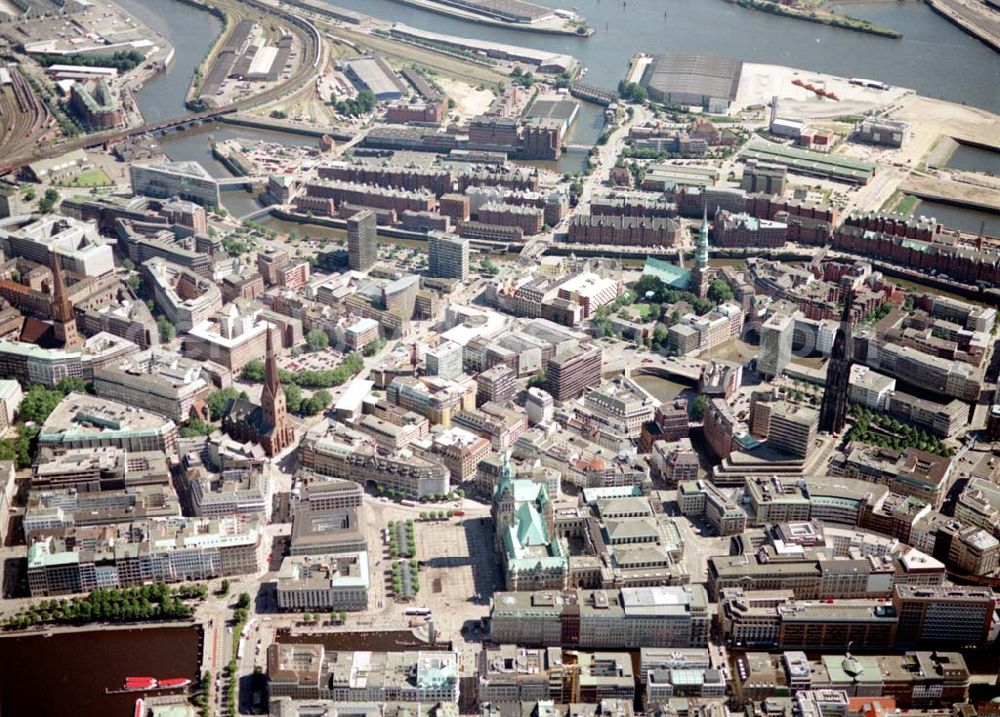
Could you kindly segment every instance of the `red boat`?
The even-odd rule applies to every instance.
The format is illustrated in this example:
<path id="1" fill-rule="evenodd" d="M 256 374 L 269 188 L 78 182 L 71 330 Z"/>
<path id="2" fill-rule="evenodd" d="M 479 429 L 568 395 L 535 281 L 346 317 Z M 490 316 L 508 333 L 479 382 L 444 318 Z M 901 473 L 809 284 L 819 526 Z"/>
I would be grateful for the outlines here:
<path id="1" fill-rule="evenodd" d="M 159 689 L 168 689 L 184 687 L 188 686 L 191 682 L 191 680 L 187 678 L 171 678 L 167 679 L 159 680 L 158 685 Z"/>
<path id="2" fill-rule="evenodd" d="M 126 677 L 123 689 L 127 691 L 142 691 L 154 689 L 157 687 L 158 683 L 156 679 L 152 677 Z"/>
<path id="3" fill-rule="evenodd" d="M 134 717 L 145 717 L 145 711 L 144 702 L 142 698 L 138 698 L 136 701 L 134 711 Z"/>

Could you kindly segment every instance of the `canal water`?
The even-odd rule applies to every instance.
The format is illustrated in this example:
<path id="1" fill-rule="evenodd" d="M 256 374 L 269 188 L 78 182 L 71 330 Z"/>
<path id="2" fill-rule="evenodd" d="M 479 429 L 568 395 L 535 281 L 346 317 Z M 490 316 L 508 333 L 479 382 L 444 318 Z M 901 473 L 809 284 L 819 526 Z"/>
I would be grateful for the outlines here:
<path id="1" fill-rule="evenodd" d="M 175 0 L 115 0 L 120 6 L 170 41 L 175 50 L 173 62 L 166 72 L 158 74 L 145 83 L 144 87 L 136 94 L 136 100 L 147 122 L 156 122 L 189 114 L 184 105 L 187 92 L 195 70 L 207 54 L 212 44 L 223 28 L 222 22 L 212 14 Z"/>
<path id="2" fill-rule="evenodd" d="M 936 218 L 944 226 L 958 229 L 966 232 L 977 233 L 983 232 L 991 236 L 1000 237 L 1000 214 L 973 209 L 957 207 L 942 203 L 926 200 L 921 200 L 914 209 L 914 215 L 932 217 Z"/>
<path id="3" fill-rule="evenodd" d="M 225 178 L 233 176 L 224 164 L 213 156 L 211 148 L 213 140 L 218 142 L 228 139 L 240 138 L 255 141 L 279 142 L 286 145 L 301 146 L 317 146 L 318 138 L 261 129 L 215 123 L 190 130 L 170 134 L 160 138 L 160 145 L 169 158 L 176 161 L 196 161 L 202 164 L 209 173 L 216 177 Z M 222 203 L 228 211 L 237 217 L 244 216 L 260 207 L 254 195 L 244 189 L 222 192 Z"/>
<path id="4" fill-rule="evenodd" d="M 51 638 L 40 634 L 0 638 L 0 715 L 14 717 L 40 716 L 115 717 L 131 714 L 137 694 L 105 694 L 105 688 L 119 689 L 126 676 L 185 677 L 196 680 L 198 675 L 201 628 L 196 626 L 136 629 L 98 629 L 54 634 Z"/>
<path id="5" fill-rule="evenodd" d="M 1000 176 L 1000 152 L 967 145 L 959 144 L 945 164 L 946 167 L 966 171 L 979 172 L 996 176 Z"/>

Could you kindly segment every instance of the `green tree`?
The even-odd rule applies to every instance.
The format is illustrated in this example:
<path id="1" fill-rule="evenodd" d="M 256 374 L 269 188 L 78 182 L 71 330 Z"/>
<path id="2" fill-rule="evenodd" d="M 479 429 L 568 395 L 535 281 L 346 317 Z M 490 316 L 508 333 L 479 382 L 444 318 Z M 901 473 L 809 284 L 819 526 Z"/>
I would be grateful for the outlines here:
<path id="1" fill-rule="evenodd" d="M 240 376 L 242 380 L 252 382 L 259 382 L 263 381 L 265 371 L 265 367 L 263 361 L 254 359 L 250 361 L 241 369 Z"/>
<path id="2" fill-rule="evenodd" d="M 652 343 L 655 348 L 659 348 L 666 344 L 668 337 L 668 327 L 661 322 L 657 322 L 653 329 L 652 338 Z"/>
<path id="3" fill-rule="evenodd" d="M 724 279 L 718 278 L 711 282 L 707 292 L 708 298 L 716 304 L 720 304 L 734 299 L 734 294 L 729 284 Z"/>
<path id="4" fill-rule="evenodd" d="M 332 402 L 332 396 L 329 391 L 322 389 L 315 392 L 310 399 L 310 403 L 316 408 L 316 413 L 326 409 Z"/>
<path id="5" fill-rule="evenodd" d="M 493 260 L 488 257 L 486 257 L 481 260 L 480 267 L 482 272 L 490 276 L 493 276 L 499 273 L 499 268 Z"/>
<path id="6" fill-rule="evenodd" d="M 211 435 L 215 429 L 213 425 L 205 422 L 199 418 L 195 418 L 186 425 L 179 428 L 179 434 L 181 437 L 188 438 Z"/>
<path id="7" fill-rule="evenodd" d="M 304 415 L 309 416 L 315 415 L 323 411 L 329 405 L 332 400 L 331 394 L 325 390 L 321 390 L 314 393 L 312 397 L 302 402 L 301 407 L 301 411 Z"/>
<path id="8" fill-rule="evenodd" d="M 691 415 L 694 420 L 702 420 L 708 405 L 708 397 L 704 394 L 699 394 L 692 404 L 691 409 Z"/>
<path id="9" fill-rule="evenodd" d="M 528 387 L 541 387 L 545 383 L 546 377 L 546 373 L 543 371 L 539 371 L 529 379 L 528 383 Z"/>
<path id="10" fill-rule="evenodd" d="M 300 412 L 303 399 L 303 393 L 301 388 L 297 385 L 293 383 L 283 383 L 282 386 L 286 400 L 286 405 L 289 411 L 296 413 Z"/>
<path id="11" fill-rule="evenodd" d="M 329 346 L 329 338 L 325 332 L 319 329 L 311 329 L 306 335 L 306 342 L 310 350 L 314 352 L 323 350 Z"/>
<path id="12" fill-rule="evenodd" d="M 39 424 L 43 423 L 63 399 L 62 391 L 48 389 L 39 385 L 32 385 L 25 394 L 19 409 L 19 413 L 22 420 L 35 422 Z"/>
<path id="13" fill-rule="evenodd" d="M 129 259 L 127 258 L 122 261 L 121 267 L 127 271 L 134 271 L 135 267 L 134 263 Z"/>
<path id="14" fill-rule="evenodd" d="M 138 293 L 141 287 L 141 280 L 139 276 L 135 274 L 126 277 L 126 284 L 133 293 Z"/>
<path id="15" fill-rule="evenodd" d="M 240 394 L 233 386 L 218 390 L 207 397 L 206 402 L 210 412 L 211 420 L 216 421 L 221 420 L 223 411 L 227 402 L 240 396 Z"/>
<path id="16" fill-rule="evenodd" d="M 376 355 L 385 345 L 385 340 L 381 338 L 377 338 L 364 346 L 362 353 L 365 357 L 370 357 Z"/>
<path id="17" fill-rule="evenodd" d="M 83 393 L 88 392 L 88 383 L 81 378 L 66 376 L 59 381 L 56 388 L 65 396 L 72 392 Z"/>
<path id="18" fill-rule="evenodd" d="M 161 342 L 166 343 L 172 341 L 176 334 L 176 329 L 165 316 L 159 315 L 157 318 L 157 325 L 159 332 Z"/>
<path id="19" fill-rule="evenodd" d="M 49 187 L 45 192 L 38 205 L 39 211 L 43 213 L 51 213 L 60 200 L 60 194 L 55 190 Z"/>

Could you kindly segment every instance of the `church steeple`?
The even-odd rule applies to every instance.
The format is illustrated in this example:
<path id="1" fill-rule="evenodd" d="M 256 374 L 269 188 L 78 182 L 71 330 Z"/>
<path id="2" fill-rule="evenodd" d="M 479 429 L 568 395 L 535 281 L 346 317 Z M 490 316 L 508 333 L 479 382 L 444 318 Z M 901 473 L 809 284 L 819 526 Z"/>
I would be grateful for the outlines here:
<path id="1" fill-rule="evenodd" d="M 707 197 L 703 206 L 703 217 L 696 243 L 695 254 L 695 265 L 692 271 L 692 291 L 702 298 L 707 297 L 709 268 L 709 224 L 707 218 Z"/>
<path id="2" fill-rule="evenodd" d="M 264 390 L 268 392 L 272 395 L 276 395 L 280 388 L 280 377 L 275 355 L 274 356 L 271 325 L 267 324 L 266 341 L 265 371 L 264 382 Z"/>
<path id="3" fill-rule="evenodd" d="M 846 424 L 847 410 L 847 399 L 851 367 L 853 363 L 853 338 L 851 322 L 854 295 L 852 286 L 845 291 L 843 312 L 827 366 L 826 383 L 820 407 L 819 426 L 820 430 L 836 434 L 840 433 Z"/>
<path id="4" fill-rule="evenodd" d="M 703 270 L 707 270 L 709 258 L 709 225 L 707 219 L 707 201 L 703 208 L 703 218 L 700 226 L 695 255 L 696 265 Z"/>
<path id="5" fill-rule="evenodd" d="M 52 274 L 52 297 L 51 314 L 53 321 L 53 330 L 56 336 L 65 348 L 75 348 L 82 345 L 83 341 L 77 330 L 74 311 L 66 295 L 58 253 L 53 251 L 50 258 L 50 267 Z"/>
<path id="6" fill-rule="evenodd" d="M 279 453 L 292 442 L 292 431 L 288 421 L 286 399 L 281 387 L 279 371 L 273 345 L 271 324 L 266 324 L 266 349 L 264 382 L 261 398 L 261 405 L 264 421 L 271 429 L 269 445 L 265 442 L 265 447 L 269 455 L 273 456 Z"/>

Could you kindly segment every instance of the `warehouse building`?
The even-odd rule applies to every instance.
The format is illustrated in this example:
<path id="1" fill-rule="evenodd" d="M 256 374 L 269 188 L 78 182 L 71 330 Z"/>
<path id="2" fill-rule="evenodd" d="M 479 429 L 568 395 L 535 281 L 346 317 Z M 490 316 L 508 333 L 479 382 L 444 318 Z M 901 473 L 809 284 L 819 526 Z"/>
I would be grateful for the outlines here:
<path id="1" fill-rule="evenodd" d="M 376 55 L 366 55 L 348 60 L 343 64 L 346 74 L 359 90 L 369 89 L 377 100 L 400 100 L 406 90 L 404 83 L 382 58 Z"/>
<path id="2" fill-rule="evenodd" d="M 698 106 L 712 113 L 726 113 L 737 92 L 743 63 L 732 59 L 690 55 L 663 54 L 655 57 L 646 69 L 640 81 L 641 86 L 645 88 L 651 100 L 675 105 Z"/>

